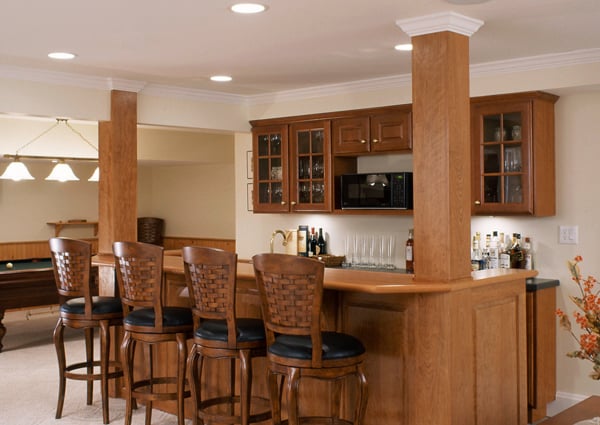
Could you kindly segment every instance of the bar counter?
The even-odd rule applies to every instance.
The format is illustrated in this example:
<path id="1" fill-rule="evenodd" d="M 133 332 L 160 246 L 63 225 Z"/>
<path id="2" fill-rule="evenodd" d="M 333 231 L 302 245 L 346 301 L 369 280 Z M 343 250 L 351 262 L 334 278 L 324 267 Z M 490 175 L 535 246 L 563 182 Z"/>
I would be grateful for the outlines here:
<path id="1" fill-rule="evenodd" d="M 527 270 L 503 269 L 477 271 L 472 273 L 472 278 L 448 283 L 426 283 L 414 281 L 414 275 L 400 272 L 349 268 L 336 268 L 325 268 L 324 285 L 325 289 L 341 291 L 350 291 L 374 294 L 431 293 L 439 293 L 448 292 L 506 281 L 507 278 L 515 278 L 524 279 L 531 278 L 537 275 L 537 271 Z M 182 257 L 177 254 L 181 250 L 167 250 L 164 257 L 163 266 L 165 273 L 184 274 Z M 238 264 L 237 275 L 240 280 L 254 279 L 254 271 L 250 260 L 239 260 Z M 92 258 L 93 265 L 114 267 L 114 256 L 106 254 L 99 254 Z"/>
<path id="2" fill-rule="evenodd" d="M 537 271 L 515 270 L 493 270 L 473 272 L 471 278 L 448 282 L 415 282 L 412 274 L 347 269 L 325 268 L 323 315 L 325 329 L 350 333 L 361 339 L 367 350 L 367 373 L 369 396 L 365 425 L 527 425 L 527 408 L 526 279 L 536 276 Z M 238 266 L 238 299 L 236 308 L 238 315 L 260 317 L 260 304 L 252 266 L 248 261 L 239 261 Z M 177 255 L 166 255 L 164 259 L 168 303 L 183 305 L 187 302 L 182 258 Z M 320 382 L 307 380 L 301 394 L 312 413 L 324 413 L 329 408 L 331 391 Z M 106 269 L 106 274 L 113 275 L 114 261 L 112 255 L 100 255 L 93 258 L 93 264 Z M 265 377 L 258 376 L 253 380 L 256 392 L 267 394 Z M 256 359 L 255 372 L 261 369 L 264 359 Z M 343 410 L 348 414 L 353 406 L 343 405 Z M 102 289 L 106 293 L 115 289 L 109 285 Z M 225 367 L 220 373 L 223 379 L 228 371 Z M 172 410 L 168 405 L 160 408 Z"/>

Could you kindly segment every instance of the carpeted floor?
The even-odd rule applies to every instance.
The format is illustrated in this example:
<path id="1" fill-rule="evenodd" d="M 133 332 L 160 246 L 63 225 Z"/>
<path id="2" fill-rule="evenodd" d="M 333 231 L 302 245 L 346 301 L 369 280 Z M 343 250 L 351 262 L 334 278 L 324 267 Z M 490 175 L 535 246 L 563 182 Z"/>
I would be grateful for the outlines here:
<path id="1" fill-rule="evenodd" d="M 3 350 L 0 354 L 0 425 L 35 425 L 50 424 L 65 425 L 102 424 L 102 416 L 99 383 L 94 384 L 94 404 L 88 407 L 85 402 L 85 382 L 68 380 L 62 418 L 55 419 L 58 385 L 58 371 L 56 354 L 52 340 L 52 334 L 57 318 L 56 313 L 43 315 L 27 320 L 22 314 L 8 312 L 3 321 L 7 329 L 7 333 L 3 340 Z M 76 360 L 83 360 L 83 333 L 66 328 L 65 334 L 67 355 L 67 361 Z M 110 398 L 110 424 L 124 424 L 125 402 L 120 399 Z M 154 409 L 152 417 L 152 425 L 174 425 L 178 422 L 175 416 Z M 142 407 L 133 413 L 133 425 L 140 425 L 144 423 L 144 411 L 146 410 Z M 189 419 L 186 424 L 192 423 Z"/>

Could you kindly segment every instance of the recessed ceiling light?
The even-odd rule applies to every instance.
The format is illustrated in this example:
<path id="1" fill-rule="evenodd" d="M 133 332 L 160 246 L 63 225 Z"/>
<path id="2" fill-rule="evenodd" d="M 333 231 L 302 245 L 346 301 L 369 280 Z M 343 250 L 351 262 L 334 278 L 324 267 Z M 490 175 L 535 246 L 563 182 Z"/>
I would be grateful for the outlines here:
<path id="1" fill-rule="evenodd" d="M 77 56 L 75 54 L 66 52 L 53 52 L 48 54 L 48 57 L 53 59 L 68 60 L 73 59 Z"/>
<path id="2" fill-rule="evenodd" d="M 399 44 L 394 47 L 394 49 L 400 51 L 412 51 L 413 47 L 412 44 Z"/>
<path id="3" fill-rule="evenodd" d="M 210 79 L 211 81 L 220 82 L 227 82 L 232 81 L 232 77 L 231 76 L 223 75 L 214 75 L 216 76 L 211 76 Z"/>
<path id="4" fill-rule="evenodd" d="M 231 6 L 230 8 L 233 12 L 243 14 L 252 14 L 264 12 L 266 10 L 266 6 L 261 4 L 255 3 L 239 3 Z"/>

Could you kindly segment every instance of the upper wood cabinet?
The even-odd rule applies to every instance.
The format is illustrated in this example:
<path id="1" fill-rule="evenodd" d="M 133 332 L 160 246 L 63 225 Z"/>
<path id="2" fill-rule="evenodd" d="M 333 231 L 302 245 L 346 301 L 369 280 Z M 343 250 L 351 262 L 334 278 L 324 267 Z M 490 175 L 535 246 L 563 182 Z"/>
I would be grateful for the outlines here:
<path id="1" fill-rule="evenodd" d="M 272 213 L 303 212 L 328 212 L 332 210 L 332 203 L 330 120 L 318 120 L 286 125 L 261 126 L 253 128 L 253 152 L 254 170 L 253 212 Z"/>
<path id="2" fill-rule="evenodd" d="M 332 120 L 332 149 L 334 155 L 360 155 L 372 153 L 378 153 L 410 151 L 412 147 L 411 112 L 410 104 L 399 107 L 390 107 L 387 111 L 362 115 L 340 118 Z"/>
<path id="3" fill-rule="evenodd" d="M 558 100 L 557 96 L 541 92 L 528 92 L 515 94 L 480 97 L 471 99 L 472 178 L 472 214 L 477 215 L 502 215 L 521 214 L 539 216 L 549 216 L 555 213 L 554 103 Z"/>
<path id="4" fill-rule="evenodd" d="M 288 131 L 288 125 L 272 125 L 253 129 L 253 161 L 254 165 L 253 182 L 253 211 L 258 212 L 288 212 L 289 208 Z"/>
<path id="5" fill-rule="evenodd" d="M 330 128 L 331 124 L 329 120 L 320 120 L 293 124 L 289 126 L 290 149 L 289 153 L 290 163 L 290 211 L 297 212 L 328 212 L 332 210 L 331 149 Z"/>

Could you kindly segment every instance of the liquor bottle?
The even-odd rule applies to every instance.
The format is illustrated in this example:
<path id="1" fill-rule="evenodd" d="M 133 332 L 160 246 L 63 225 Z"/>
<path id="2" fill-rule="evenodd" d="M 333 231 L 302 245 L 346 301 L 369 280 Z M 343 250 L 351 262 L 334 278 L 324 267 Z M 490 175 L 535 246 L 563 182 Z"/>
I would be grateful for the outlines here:
<path id="1" fill-rule="evenodd" d="M 298 227 L 297 240 L 297 251 L 299 256 L 308 256 L 309 250 L 309 245 L 310 245 L 308 235 L 308 225 L 301 225 Z"/>
<path id="2" fill-rule="evenodd" d="M 313 226 L 311 229 L 310 244 L 309 255 L 312 256 L 316 256 L 317 254 L 317 237 L 315 233 L 315 229 Z"/>
<path id="3" fill-rule="evenodd" d="M 506 269 L 510 268 L 510 256 L 504 237 L 504 233 L 500 233 L 500 247 L 501 247 L 499 251 L 499 268 L 506 268 Z"/>
<path id="4" fill-rule="evenodd" d="M 530 270 L 534 268 L 533 254 L 533 250 L 532 246 L 531 239 L 530 237 L 525 237 L 525 240 L 523 248 L 524 258 L 524 268 Z"/>
<path id="5" fill-rule="evenodd" d="M 495 269 L 499 268 L 499 263 L 498 232 L 494 230 L 492 237 L 490 241 L 489 254 L 489 269 Z"/>
<path id="6" fill-rule="evenodd" d="M 414 230 L 409 228 L 408 237 L 405 247 L 405 261 L 406 265 L 405 266 L 407 273 L 414 273 L 414 237 L 413 239 Z"/>
<path id="7" fill-rule="evenodd" d="M 520 239 L 520 234 L 516 233 L 513 233 L 513 240 L 512 245 L 509 251 L 510 259 L 510 267 L 513 268 L 518 269 L 523 267 L 524 258 L 523 257 L 523 252 L 521 248 Z"/>
<path id="8" fill-rule="evenodd" d="M 319 233 L 317 241 L 317 247 L 318 247 L 317 251 L 317 255 L 323 255 L 327 254 L 326 243 L 325 238 L 324 240 L 322 228 L 319 228 Z"/>
<path id="9" fill-rule="evenodd" d="M 482 257 L 481 251 L 479 247 L 479 240 L 477 236 L 473 236 L 472 244 L 471 259 L 471 266 L 473 271 L 476 271 L 481 269 Z"/>

